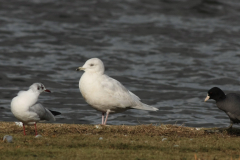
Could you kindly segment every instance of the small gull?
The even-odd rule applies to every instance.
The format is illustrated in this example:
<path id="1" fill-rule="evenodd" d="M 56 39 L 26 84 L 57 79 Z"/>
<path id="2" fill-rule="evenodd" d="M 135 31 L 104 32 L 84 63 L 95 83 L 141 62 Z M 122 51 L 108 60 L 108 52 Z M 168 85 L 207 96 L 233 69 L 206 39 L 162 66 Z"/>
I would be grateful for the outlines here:
<path id="1" fill-rule="evenodd" d="M 204 101 L 206 102 L 209 99 L 214 99 L 218 108 L 226 113 L 230 119 L 230 125 L 225 129 L 231 129 L 233 124 L 236 123 L 240 123 L 240 95 L 235 93 L 230 93 L 225 95 L 225 94 L 221 89 L 217 87 L 212 87 L 208 92 L 208 94 Z"/>
<path id="2" fill-rule="evenodd" d="M 89 104 L 95 109 L 102 112 L 102 125 L 106 125 L 109 113 L 115 113 L 122 112 L 128 109 L 138 109 L 152 111 L 157 111 L 158 109 L 154 107 L 145 104 L 140 101 L 140 98 L 125 88 L 121 83 L 103 73 L 105 71 L 103 62 L 97 58 L 94 58 L 87 60 L 83 66 L 76 69 L 78 71 L 82 70 L 86 72 L 81 76 L 79 83 L 80 92 L 87 103 Z M 104 122 L 104 115 L 106 112 L 106 117 Z"/>
<path id="3" fill-rule="evenodd" d="M 24 136 L 25 134 L 26 136 L 25 129 L 25 125 L 35 125 L 35 133 L 37 136 L 37 131 L 36 122 L 48 120 L 46 121 L 55 121 L 55 117 L 53 116 L 57 115 L 61 114 L 61 113 L 44 108 L 41 103 L 36 103 L 41 92 L 51 92 L 51 91 L 46 89 L 44 85 L 40 83 L 33 83 L 29 88 L 29 90 L 25 91 L 20 91 L 17 96 L 12 99 L 11 106 L 11 110 L 14 115 L 17 119 L 23 123 Z"/>

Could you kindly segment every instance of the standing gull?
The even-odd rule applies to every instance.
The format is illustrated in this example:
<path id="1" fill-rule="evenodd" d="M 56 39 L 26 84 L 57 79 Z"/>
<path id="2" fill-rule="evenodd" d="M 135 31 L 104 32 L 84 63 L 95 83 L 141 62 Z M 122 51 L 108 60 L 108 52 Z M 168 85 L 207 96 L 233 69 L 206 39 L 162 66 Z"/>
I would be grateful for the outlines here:
<path id="1" fill-rule="evenodd" d="M 35 125 L 35 135 L 37 135 L 37 131 L 36 122 L 47 120 L 48 121 L 55 121 L 55 117 L 53 116 L 57 115 L 61 114 L 61 113 L 54 111 L 49 110 L 43 107 L 41 103 L 36 103 L 41 92 L 51 92 L 51 91 L 46 89 L 44 85 L 40 83 L 33 83 L 29 88 L 29 90 L 25 91 L 20 91 L 17 96 L 12 99 L 11 106 L 11 110 L 14 115 L 17 119 L 23 123 L 24 136 L 25 134 L 26 136 L 25 129 L 25 125 Z"/>
<path id="2" fill-rule="evenodd" d="M 76 69 L 77 71 L 81 71 L 81 70 L 85 71 L 85 72 L 80 79 L 79 84 L 80 91 L 85 101 L 89 104 L 95 109 L 102 112 L 102 125 L 106 125 L 109 113 L 113 113 L 122 112 L 128 109 L 137 109 L 153 111 L 159 110 L 157 108 L 150 106 L 140 102 L 140 98 L 125 88 L 121 83 L 114 79 L 104 74 L 104 64 L 100 59 L 96 58 L 91 59 L 87 60 L 83 66 Z M 104 115 L 106 112 L 106 117 L 104 122 Z"/>
<path id="3" fill-rule="evenodd" d="M 240 95 L 239 95 L 235 93 L 230 93 L 226 95 L 225 94 L 221 89 L 217 87 L 212 87 L 208 92 L 208 94 L 206 98 L 205 97 L 205 102 L 209 99 L 214 99 L 218 108 L 223 111 L 229 116 L 230 120 L 230 125 L 225 129 L 231 129 L 233 124 L 236 123 L 240 123 Z"/>

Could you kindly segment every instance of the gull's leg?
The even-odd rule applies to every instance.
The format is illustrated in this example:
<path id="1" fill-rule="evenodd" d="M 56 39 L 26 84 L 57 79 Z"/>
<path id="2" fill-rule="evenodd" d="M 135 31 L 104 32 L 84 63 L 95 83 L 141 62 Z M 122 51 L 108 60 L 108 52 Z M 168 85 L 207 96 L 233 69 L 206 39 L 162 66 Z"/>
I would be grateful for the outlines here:
<path id="1" fill-rule="evenodd" d="M 36 123 L 34 124 L 35 126 L 35 135 L 38 135 L 37 130 Z"/>
<path id="2" fill-rule="evenodd" d="M 106 113 L 102 112 L 102 125 L 104 125 L 104 114 Z"/>
<path id="3" fill-rule="evenodd" d="M 24 135 L 26 135 L 25 130 L 25 125 L 23 123 L 23 127 Z"/>
<path id="4" fill-rule="evenodd" d="M 104 124 L 105 126 L 108 118 L 108 116 L 110 111 L 108 110 L 106 113 L 106 118 Z"/>

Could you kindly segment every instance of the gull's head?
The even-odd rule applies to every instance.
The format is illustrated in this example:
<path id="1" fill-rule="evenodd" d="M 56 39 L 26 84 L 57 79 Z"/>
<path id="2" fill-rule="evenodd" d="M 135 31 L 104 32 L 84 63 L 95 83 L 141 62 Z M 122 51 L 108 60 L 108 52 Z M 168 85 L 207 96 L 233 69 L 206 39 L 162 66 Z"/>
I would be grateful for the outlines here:
<path id="1" fill-rule="evenodd" d="M 39 94 L 43 92 L 47 92 L 51 93 L 51 91 L 45 88 L 45 86 L 41 83 L 35 83 L 33 84 L 28 88 L 34 92 L 39 93 Z"/>
<path id="2" fill-rule="evenodd" d="M 221 89 L 217 87 L 215 87 L 211 88 L 208 92 L 208 94 L 204 101 L 206 102 L 208 99 L 212 99 L 217 100 L 224 99 L 226 95 L 224 93 Z"/>
<path id="3" fill-rule="evenodd" d="M 100 59 L 96 58 L 92 58 L 92 59 L 87 60 L 83 66 L 76 69 L 77 71 L 81 71 L 82 70 L 86 72 L 97 73 L 103 74 L 105 69 L 104 70 L 104 65 L 102 61 Z"/>

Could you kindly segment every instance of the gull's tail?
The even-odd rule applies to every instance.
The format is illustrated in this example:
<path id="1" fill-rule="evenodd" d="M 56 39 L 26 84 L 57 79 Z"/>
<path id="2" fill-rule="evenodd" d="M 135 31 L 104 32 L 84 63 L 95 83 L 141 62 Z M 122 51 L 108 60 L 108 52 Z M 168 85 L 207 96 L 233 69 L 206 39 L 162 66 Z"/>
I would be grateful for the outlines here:
<path id="1" fill-rule="evenodd" d="M 135 106 L 131 108 L 144 110 L 153 111 L 157 111 L 158 109 L 154 107 L 148 105 L 140 102 L 141 103 L 136 106 Z"/>
<path id="2" fill-rule="evenodd" d="M 156 111 L 159 109 L 156 108 L 143 103 L 139 100 L 141 99 L 133 93 L 129 91 L 128 91 L 130 94 L 132 98 L 135 102 L 136 105 L 135 106 L 131 106 L 131 108 L 145 110 L 152 111 Z"/>
<path id="3" fill-rule="evenodd" d="M 54 116 L 62 114 L 60 112 L 49 110 L 51 109 L 48 109 Z"/>

